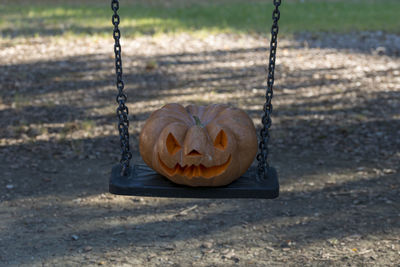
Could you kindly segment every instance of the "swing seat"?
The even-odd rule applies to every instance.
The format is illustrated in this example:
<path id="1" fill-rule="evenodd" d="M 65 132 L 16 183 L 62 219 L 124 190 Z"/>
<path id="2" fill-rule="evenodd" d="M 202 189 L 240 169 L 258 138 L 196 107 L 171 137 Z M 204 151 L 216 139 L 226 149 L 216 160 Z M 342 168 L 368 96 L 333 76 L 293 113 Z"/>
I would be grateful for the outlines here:
<path id="1" fill-rule="evenodd" d="M 154 171 L 145 165 L 135 165 L 129 168 L 127 176 L 121 176 L 121 165 L 115 165 L 112 170 L 109 182 L 109 192 L 114 194 L 121 195 L 157 197 L 182 198 L 242 198 L 265 199 L 273 199 L 279 197 L 279 184 L 276 170 L 271 167 L 268 170 L 265 179 L 256 179 L 256 170 L 252 168 L 248 170 L 245 174 L 238 179 L 227 186 L 219 187 L 190 187 L 176 184 Z"/>
<path id="2" fill-rule="evenodd" d="M 175 184 L 146 166 L 144 165 L 135 165 L 129 168 L 127 176 L 121 176 L 121 165 L 113 166 L 109 183 L 109 192 L 114 194 L 123 195 L 158 197 L 187 198 L 251 198 L 270 199 L 277 198 L 279 194 L 279 184 L 276 170 L 270 166 L 265 172 L 266 176 L 257 180 L 256 169 L 250 169 L 241 177 L 227 186 L 219 187 L 191 187 Z M 119 29 L 120 19 L 118 14 L 119 4 L 119 0 L 112 0 L 111 7 L 114 13 L 112 17 L 112 22 L 114 26 L 113 37 L 115 41 L 114 47 L 115 59 L 116 86 L 118 90 L 118 94 L 116 100 L 118 104 L 117 114 L 119 119 L 118 127 L 120 135 L 120 142 L 122 150 L 121 160 L 121 164 L 128 165 L 131 155 L 129 144 L 129 130 L 128 109 L 125 104 L 127 97 L 124 93 L 124 84 L 122 78 L 122 73 L 121 48 L 120 39 L 121 33 Z M 263 159 L 263 166 L 267 161 L 268 130 L 271 124 L 270 115 L 272 108 L 271 101 L 273 93 L 274 75 L 277 43 L 278 27 L 278 21 L 280 17 L 279 7 L 281 4 L 281 0 L 274 0 L 273 23 L 271 30 L 270 54 L 269 58 L 267 88 L 264 109 L 264 114 L 262 118 L 263 130 L 260 132 L 263 143 L 259 143 L 259 147 L 265 149 L 259 152 L 265 153 Z"/>

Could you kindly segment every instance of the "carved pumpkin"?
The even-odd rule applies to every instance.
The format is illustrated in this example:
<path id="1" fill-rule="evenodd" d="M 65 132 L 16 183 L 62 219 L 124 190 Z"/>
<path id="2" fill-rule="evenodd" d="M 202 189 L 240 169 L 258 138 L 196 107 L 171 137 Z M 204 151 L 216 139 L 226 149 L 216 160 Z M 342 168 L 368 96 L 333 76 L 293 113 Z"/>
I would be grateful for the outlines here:
<path id="1" fill-rule="evenodd" d="M 160 109 L 153 112 L 145 124 L 140 135 L 140 153 L 145 163 L 154 170 L 176 183 L 191 186 L 218 186 L 227 185 L 244 174 L 251 164 L 257 152 L 257 136 L 253 122 L 244 111 L 219 104 L 204 106 L 189 105 L 186 108 L 179 104 L 168 104 Z"/>

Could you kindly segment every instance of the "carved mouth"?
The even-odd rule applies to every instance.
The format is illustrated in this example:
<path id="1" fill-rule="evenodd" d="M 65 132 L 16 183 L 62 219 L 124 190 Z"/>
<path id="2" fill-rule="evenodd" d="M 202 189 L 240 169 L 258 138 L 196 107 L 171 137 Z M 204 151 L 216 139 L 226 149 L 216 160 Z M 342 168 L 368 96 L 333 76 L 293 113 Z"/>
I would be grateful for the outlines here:
<path id="1" fill-rule="evenodd" d="M 224 164 L 210 167 L 206 167 L 202 164 L 198 165 L 187 165 L 182 167 L 178 162 L 173 168 L 169 168 L 161 159 L 159 155 L 158 154 L 160 164 L 163 169 L 171 176 L 177 175 L 181 175 L 185 176 L 189 178 L 196 177 L 200 177 L 209 178 L 217 176 L 221 174 L 226 170 L 229 165 L 231 161 L 231 157 L 230 155 L 228 159 Z"/>

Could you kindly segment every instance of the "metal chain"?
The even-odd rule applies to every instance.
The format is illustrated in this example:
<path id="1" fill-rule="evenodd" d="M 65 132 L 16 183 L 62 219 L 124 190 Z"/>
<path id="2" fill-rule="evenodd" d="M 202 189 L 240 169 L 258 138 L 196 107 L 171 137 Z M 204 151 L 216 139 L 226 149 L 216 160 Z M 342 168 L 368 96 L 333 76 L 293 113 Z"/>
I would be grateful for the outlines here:
<path id="1" fill-rule="evenodd" d="M 130 152 L 129 139 L 129 123 L 128 116 L 129 112 L 127 107 L 125 104 L 127 97 L 123 90 L 124 90 L 124 83 L 122 79 L 122 65 L 121 50 L 120 39 L 121 35 L 120 31 L 118 27 L 120 22 L 120 18 L 117 12 L 119 8 L 119 0 L 112 0 L 111 7 L 114 13 L 112 17 L 112 24 L 114 25 L 113 36 L 115 42 L 114 47 L 115 59 L 116 81 L 116 86 L 118 90 L 116 101 L 118 103 L 118 107 L 116 111 L 119 120 L 118 125 L 119 134 L 120 138 L 121 154 L 121 158 L 120 162 L 121 166 L 121 176 L 127 176 L 130 162 L 130 160 L 132 157 L 132 153 Z"/>
<path id="2" fill-rule="evenodd" d="M 267 86 L 266 93 L 265 97 L 266 101 L 263 108 L 264 113 L 262 119 L 262 128 L 260 131 L 259 154 L 257 155 L 258 165 L 258 177 L 265 177 L 267 171 L 269 167 L 267 160 L 269 150 L 268 149 L 268 142 L 270 137 L 269 133 L 269 129 L 271 125 L 271 120 L 270 116 L 272 112 L 272 106 L 271 102 L 273 95 L 274 76 L 276 55 L 277 43 L 277 37 L 279 29 L 278 25 L 278 21 L 280 17 L 279 7 L 281 4 L 281 0 L 275 0 L 273 1 L 275 8 L 272 15 L 273 23 L 271 30 L 270 52 L 268 70 Z"/>

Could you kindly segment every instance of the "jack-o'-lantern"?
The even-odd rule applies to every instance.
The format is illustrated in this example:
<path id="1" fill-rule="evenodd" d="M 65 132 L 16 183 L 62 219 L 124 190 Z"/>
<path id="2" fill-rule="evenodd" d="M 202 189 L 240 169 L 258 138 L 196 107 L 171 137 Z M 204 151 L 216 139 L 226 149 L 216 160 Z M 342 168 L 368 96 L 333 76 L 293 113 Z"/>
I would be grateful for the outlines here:
<path id="1" fill-rule="evenodd" d="M 241 176 L 249 168 L 257 153 L 257 136 L 253 122 L 245 112 L 239 109 L 220 104 L 205 106 L 188 105 L 186 108 L 179 104 L 168 104 L 154 112 L 146 122 L 140 134 L 140 153 L 145 163 L 150 167 L 167 178 L 176 183 L 191 186 L 222 186 L 230 183 Z"/>

